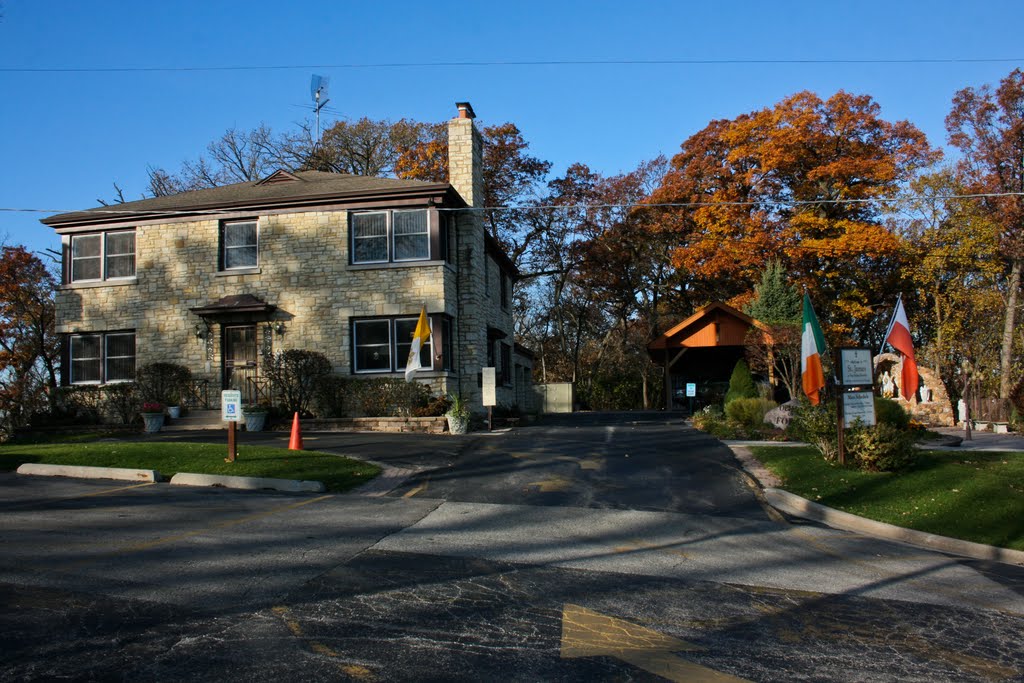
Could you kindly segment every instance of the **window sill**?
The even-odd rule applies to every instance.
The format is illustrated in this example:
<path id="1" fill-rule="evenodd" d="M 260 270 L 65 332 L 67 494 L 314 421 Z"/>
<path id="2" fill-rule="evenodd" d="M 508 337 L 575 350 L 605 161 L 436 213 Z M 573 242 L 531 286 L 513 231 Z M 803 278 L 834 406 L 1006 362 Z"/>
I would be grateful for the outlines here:
<path id="1" fill-rule="evenodd" d="M 442 260 L 417 260 L 413 261 L 387 262 L 373 263 L 349 264 L 348 270 L 363 270 L 384 269 L 405 268 L 412 267 L 439 266 L 446 265 L 446 262 Z"/>
<path id="2" fill-rule="evenodd" d="M 215 272 L 213 276 L 218 277 L 240 276 L 249 275 L 256 275 L 261 274 L 261 267 L 255 267 L 253 268 L 242 268 L 222 270 Z"/>
<path id="3" fill-rule="evenodd" d="M 404 370 L 397 372 L 386 371 L 354 370 L 350 376 L 355 377 L 392 378 L 397 378 L 404 379 Z M 456 375 L 455 371 L 447 370 L 423 370 L 416 373 L 415 378 L 433 379 L 434 378 L 442 378 Z"/>
<path id="4" fill-rule="evenodd" d="M 59 289 L 62 290 L 85 289 L 90 288 L 120 286 L 130 286 L 139 284 L 137 278 L 129 278 L 78 282 L 73 282 L 62 285 Z"/>

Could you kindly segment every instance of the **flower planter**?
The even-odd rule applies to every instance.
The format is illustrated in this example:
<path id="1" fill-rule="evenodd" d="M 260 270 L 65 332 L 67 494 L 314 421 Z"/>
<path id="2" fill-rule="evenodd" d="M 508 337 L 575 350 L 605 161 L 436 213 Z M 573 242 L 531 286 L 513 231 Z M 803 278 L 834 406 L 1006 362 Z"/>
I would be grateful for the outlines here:
<path id="1" fill-rule="evenodd" d="M 167 406 L 167 415 L 172 419 L 179 419 L 181 416 L 181 406 Z"/>
<path id="2" fill-rule="evenodd" d="M 246 431 L 250 432 L 263 431 L 266 421 L 267 413 L 263 412 L 256 412 L 252 413 L 243 411 Z"/>
<path id="3" fill-rule="evenodd" d="M 445 415 L 448 423 L 448 429 L 451 434 L 465 434 L 469 432 L 470 418 L 471 417 L 463 415 L 449 415 Z"/>
<path id="4" fill-rule="evenodd" d="M 161 431 L 164 424 L 165 417 L 163 413 L 141 413 L 145 423 L 145 427 L 144 429 L 146 433 L 155 433 Z"/>

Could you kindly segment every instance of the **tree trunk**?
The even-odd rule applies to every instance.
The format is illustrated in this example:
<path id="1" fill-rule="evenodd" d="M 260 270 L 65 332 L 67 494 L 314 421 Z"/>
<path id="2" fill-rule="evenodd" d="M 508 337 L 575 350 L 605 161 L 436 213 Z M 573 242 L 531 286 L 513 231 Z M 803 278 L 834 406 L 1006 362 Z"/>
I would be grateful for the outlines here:
<path id="1" fill-rule="evenodd" d="M 1007 301 L 1004 328 L 1002 337 L 1000 357 L 1000 376 L 999 399 L 1008 399 L 1011 388 L 1011 367 L 1016 311 L 1021 281 L 1022 263 L 1021 258 L 1013 258 L 1008 282 Z"/>

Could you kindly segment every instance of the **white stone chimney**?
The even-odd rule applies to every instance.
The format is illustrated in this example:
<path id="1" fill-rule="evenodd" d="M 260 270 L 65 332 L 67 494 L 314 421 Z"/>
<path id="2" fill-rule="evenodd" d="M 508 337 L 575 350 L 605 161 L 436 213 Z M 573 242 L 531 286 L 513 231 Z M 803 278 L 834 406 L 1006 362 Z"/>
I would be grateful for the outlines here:
<path id="1" fill-rule="evenodd" d="M 483 205 L 482 146 L 482 139 L 473 122 L 475 114 L 469 102 L 457 102 L 458 116 L 449 121 L 448 136 L 448 150 L 449 182 L 470 207 L 478 207 Z"/>

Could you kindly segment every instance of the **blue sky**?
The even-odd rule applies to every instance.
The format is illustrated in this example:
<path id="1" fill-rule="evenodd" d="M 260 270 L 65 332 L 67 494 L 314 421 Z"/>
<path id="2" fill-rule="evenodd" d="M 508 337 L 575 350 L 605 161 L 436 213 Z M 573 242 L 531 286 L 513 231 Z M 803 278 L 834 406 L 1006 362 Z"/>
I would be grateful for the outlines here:
<path id="1" fill-rule="evenodd" d="M 1024 2 L 790 2 L 481 2 L 241 2 L 181 0 L 173 3 L 0 0 L 0 238 L 38 250 L 57 247 L 58 239 L 37 220 L 49 214 L 8 209 L 83 209 L 112 196 L 115 181 L 130 199 L 142 197 L 149 165 L 175 170 L 230 127 L 249 128 L 265 123 L 280 131 L 309 116 L 309 78 L 314 72 L 331 77 L 332 116 L 444 121 L 455 114 L 454 101 L 470 100 L 483 124 L 511 121 L 519 125 L 535 156 L 552 161 L 556 173 L 578 160 L 607 175 L 629 170 L 660 153 L 672 155 L 686 138 L 710 122 L 766 107 L 805 88 L 827 96 L 840 89 L 873 96 L 888 120 L 909 119 L 925 132 L 934 146 L 946 147 L 943 121 L 956 90 L 998 81 L 1016 67 L 1024 67 Z M 968 60 L 1017 58 L 1021 61 L 893 64 L 661 64 L 432 66 L 345 68 L 340 65 L 455 62 L 707 60 Z M 318 65 L 293 69 L 189 70 L 201 67 L 254 66 Z M 123 68 L 176 70 L 112 71 Z"/>

